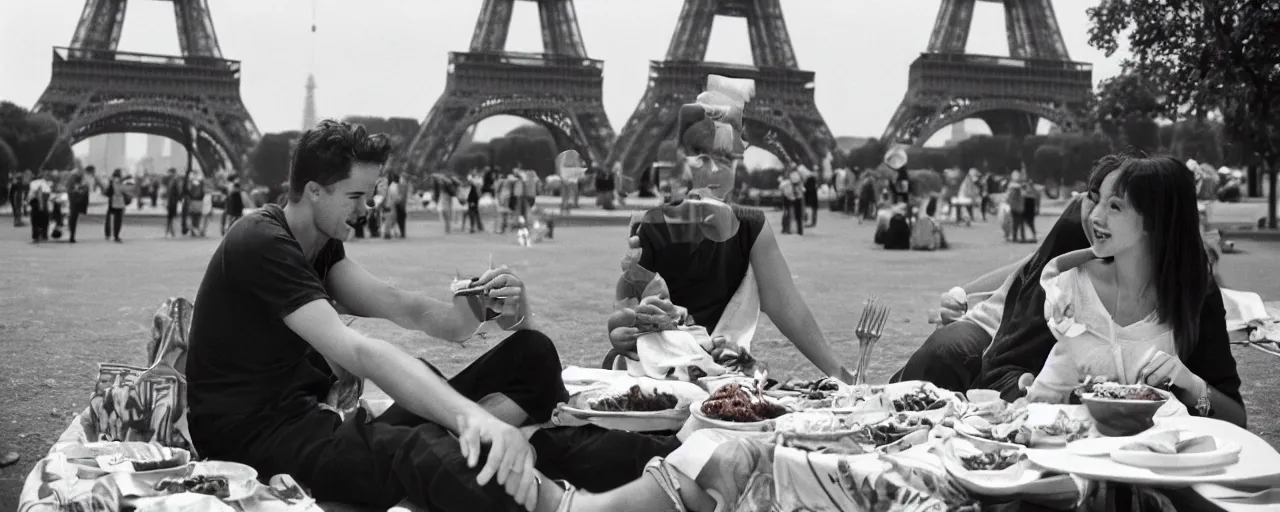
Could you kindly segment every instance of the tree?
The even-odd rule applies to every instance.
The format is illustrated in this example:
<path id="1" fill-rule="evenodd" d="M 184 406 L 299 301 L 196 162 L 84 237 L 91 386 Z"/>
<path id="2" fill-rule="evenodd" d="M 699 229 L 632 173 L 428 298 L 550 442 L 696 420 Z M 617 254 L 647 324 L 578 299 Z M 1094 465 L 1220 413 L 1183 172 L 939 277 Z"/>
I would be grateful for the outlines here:
<path id="1" fill-rule="evenodd" d="M 1032 164 L 1028 166 L 1028 176 L 1031 180 L 1042 183 L 1063 183 L 1063 172 L 1065 161 L 1065 155 L 1062 148 L 1054 145 L 1042 145 L 1036 149 L 1032 160 Z"/>
<path id="2" fill-rule="evenodd" d="M 253 182 L 269 187 L 276 187 L 288 180 L 292 147 L 302 133 L 296 131 L 265 134 L 250 154 L 250 170 L 249 175 Z"/>
<path id="3" fill-rule="evenodd" d="M 1280 165 L 1280 67 L 1275 49 L 1280 47 L 1280 11 L 1272 0 L 1205 0 L 1198 2 L 1158 0 L 1102 0 L 1099 5 L 1087 11 L 1094 25 L 1090 28 L 1090 44 L 1111 55 L 1118 49 L 1121 34 L 1128 33 L 1128 47 L 1133 54 L 1128 63 L 1153 82 L 1165 99 L 1160 106 L 1161 114 L 1172 120 L 1187 116 L 1202 120 L 1212 111 L 1222 112 L 1229 139 L 1245 145 L 1259 156 L 1270 175 L 1268 226 L 1277 229 L 1276 178 Z"/>
<path id="4" fill-rule="evenodd" d="M 25 170 L 56 169 L 72 169 L 75 165 L 75 158 L 68 141 L 60 137 L 61 126 L 57 120 L 47 114 L 37 114 L 10 102 L 0 102 L 0 139 L 9 145 L 17 162 L 17 169 Z"/>
<path id="5" fill-rule="evenodd" d="M 1121 140 L 1126 135 L 1125 126 L 1143 119 L 1151 120 L 1161 112 L 1161 99 L 1154 84 L 1144 75 L 1126 66 L 1121 74 L 1103 81 L 1099 84 L 1093 105 L 1093 115 L 1099 129 L 1116 140 Z M 1126 141 L 1130 145 L 1138 146 L 1138 144 Z"/>
<path id="6" fill-rule="evenodd" d="M 1152 119 L 1148 117 L 1130 117 L 1125 119 L 1122 125 L 1122 141 L 1126 145 L 1135 147 L 1149 153 L 1157 151 L 1161 147 L 1160 140 L 1160 126 Z"/>
<path id="7" fill-rule="evenodd" d="M 1193 119 L 1175 123 L 1172 142 L 1168 150 L 1170 154 L 1183 161 L 1194 158 L 1197 162 L 1208 163 L 1216 167 L 1224 163 L 1223 146 L 1220 133 L 1222 127 L 1206 121 Z"/>

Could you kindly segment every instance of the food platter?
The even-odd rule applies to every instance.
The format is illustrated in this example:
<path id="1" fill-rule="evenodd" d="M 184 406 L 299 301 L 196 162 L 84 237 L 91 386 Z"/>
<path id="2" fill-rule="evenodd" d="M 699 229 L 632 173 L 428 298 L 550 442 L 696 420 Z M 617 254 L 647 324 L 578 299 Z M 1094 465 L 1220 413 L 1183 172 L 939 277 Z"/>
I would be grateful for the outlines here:
<path id="1" fill-rule="evenodd" d="M 689 404 L 701 398 L 701 391 L 678 382 L 653 381 L 649 382 L 637 380 L 617 383 L 610 386 L 586 390 L 572 396 L 568 402 L 559 407 L 560 412 L 607 429 L 637 432 L 672 431 L 679 430 L 689 417 Z M 629 395 L 634 397 L 637 392 L 648 397 L 666 396 L 670 406 L 662 408 L 645 407 L 652 410 L 627 410 L 627 402 L 618 400 Z"/>
<path id="2" fill-rule="evenodd" d="M 1154 469 L 1134 466 L 1117 462 L 1109 456 L 1081 456 L 1082 449 L 1069 445 L 1067 449 L 1030 449 L 1026 451 L 1029 460 L 1049 470 L 1074 474 L 1085 478 L 1135 484 L 1179 486 L 1201 483 L 1220 483 L 1268 485 L 1280 485 L 1280 455 L 1266 441 L 1228 422 L 1207 418 L 1185 416 L 1180 417 L 1156 418 L 1156 428 L 1182 430 L 1212 436 L 1216 439 L 1227 440 L 1239 446 L 1238 459 L 1235 463 L 1204 469 L 1186 470 Z M 1099 441 L 1090 440 L 1094 445 Z M 1113 443 L 1122 441 L 1103 441 Z"/>
<path id="3" fill-rule="evenodd" d="M 704 400 L 697 401 L 689 406 L 690 414 L 700 422 L 713 428 L 750 432 L 772 431 L 777 418 L 791 412 L 776 399 L 762 394 L 754 388 L 735 383 L 721 387 Z"/>

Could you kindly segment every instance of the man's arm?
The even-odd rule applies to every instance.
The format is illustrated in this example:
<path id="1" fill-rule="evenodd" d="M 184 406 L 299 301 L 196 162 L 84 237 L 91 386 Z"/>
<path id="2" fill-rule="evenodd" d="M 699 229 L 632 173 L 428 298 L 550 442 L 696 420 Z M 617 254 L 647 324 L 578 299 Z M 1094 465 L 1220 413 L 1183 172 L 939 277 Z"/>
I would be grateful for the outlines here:
<path id="1" fill-rule="evenodd" d="M 465 298 L 455 298 L 452 304 L 428 296 L 424 293 L 400 290 L 375 277 L 348 256 L 331 267 L 326 282 L 326 288 L 342 309 L 356 316 L 387 319 L 404 328 L 422 331 L 431 336 L 454 342 L 460 342 L 472 337 L 480 323 L 466 305 Z"/>
<path id="2" fill-rule="evenodd" d="M 766 221 L 752 249 L 750 258 L 760 291 L 761 310 L 772 320 L 782 334 L 788 339 L 814 364 L 826 375 L 852 382 L 852 375 L 840 363 L 837 355 L 828 344 L 809 307 L 798 291 L 791 277 L 791 273 L 770 226 Z"/>
<path id="3" fill-rule="evenodd" d="M 385 341 L 370 338 L 343 324 L 335 311 L 327 301 L 320 299 L 306 304 L 284 318 L 285 324 L 325 357 L 359 377 L 370 379 L 398 403 L 420 416 L 458 433 L 458 417 L 478 418 L 488 415 L 480 406 L 459 394 L 441 377 L 433 372 L 424 364 Z"/>

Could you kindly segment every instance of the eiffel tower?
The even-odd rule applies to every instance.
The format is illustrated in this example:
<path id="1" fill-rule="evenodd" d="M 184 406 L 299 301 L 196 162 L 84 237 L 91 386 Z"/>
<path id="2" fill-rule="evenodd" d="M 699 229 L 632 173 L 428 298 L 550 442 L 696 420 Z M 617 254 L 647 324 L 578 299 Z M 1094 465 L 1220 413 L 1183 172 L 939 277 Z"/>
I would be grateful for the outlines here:
<path id="1" fill-rule="evenodd" d="M 223 59 L 206 0 L 173 0 L 181 57 L 116 51 L 125 16 L 126 0 L 87 0 L 70 46 L 53 48 L 52 79 L 36 104 L 35 111 L 48 113 L 63 123 L 60 136 L 74 144 L 98 134 L 129 132 L 165 136 L 183 144 L 205 172 L 211 172 L 224 164 L 239 172 L 245 170 L 248 152 L 261 136 L 240 97 L 240 62 Z"/>
<path id="2" fill-rule="evenodd" d="M 484 0 L 468 52 L 450 52 L 446 89 L 428 114 L 407 152 L 405 170 L 414 173 L 430 173 L 444 168 L 466 130 L 483 119 L 497 115 L 514 115 L 534 121 L 550 131 L 559 150 L 576 149 L 588 165 L 600 165 L 616 135 L 604 111 L 602 97 L 603 61 L 588 58 L 577 21 L 573 0 L 537 0 L 540 15 L 544 54 L 508 52 L 505 47 L 515 0 Z"/>
<path id="3" fill-rule="evenodd" d="M 921 145 L 943 127 L 974 117 L 985 120 L 994 135 L 1026 136 L 1034 134 L 1039 118 L 1047 119 L 1065 131 L 1080 130 L 1092 90 L 1092 65 L 1070 61 L 1050 0 L 982 0 L 1003 3 L 1010 58 L 967 54 L 965 50 L 976 0 L 943 0 L 929 42 L 928 51 L 915 60 L 910 67 L 908 90 L 880 140 Z"/>
<path id="4" fill-rule="evenodd" d="M 660 143 L 672 137 L 680 105 L 693 101 L 705 86 L 709 74 L 755 79 L 757 93 L 744 112 L 745 137 L 752 146 L 770 147 L 763 142 L 772 132 L 787 154 L 782 157 L 817 170 L 826 152 L 835 148 L 835 141 L 814 102 L 814 72 L 799 70 L 779 0 L 685 0 L 665 60 L 651 62 L 648 88 L 622 132 L 609 157 L 609 166 L 620 163 L 625 177 L 619 185 L 626 191 L 634 190 L 637 179 L 645 173 L 654 160 Z M 716 15 L 746 18 L 753 57 L 753 66 L 704 62 L 714 19 Z"/>

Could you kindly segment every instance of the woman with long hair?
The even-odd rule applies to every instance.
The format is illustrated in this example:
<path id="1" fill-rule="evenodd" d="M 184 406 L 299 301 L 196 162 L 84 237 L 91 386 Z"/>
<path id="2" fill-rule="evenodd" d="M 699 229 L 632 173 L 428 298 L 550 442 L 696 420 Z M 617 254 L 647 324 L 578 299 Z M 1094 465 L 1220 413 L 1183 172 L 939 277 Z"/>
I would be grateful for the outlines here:
<path id="1" fill-rule="evenodd" d="M 1096 205 L 1089 215 L 1086 229 L 1091 236 L 1091 248 L 1069 252 L 1050 261 L 1041 274 L 1041 285 L 1045 291 L 1045 315 L 1057 342 L 1027 392 L 1032 401 L 1066 402 L 1072 389 L 1087 377 L 1102 377 L 1123 383 L 1142 383 L 1171 389 L 1180 404 L 1202 416 L 1212 416 L 1244 426 L 1246 417 L 1239 399 L 1218 392 L 1214 383 L 1239 380 L 1225 337 L 1201 338 L 1201 311 L 1210 292 L 1212 274 L 1199 230 L 1195 176 L 1181 163 L 1169 157 L 1130 158 L 1096 185 Z M 1198 361 L 1193 363 L 1204 376 L 1189 369 L 1186 363 L 1202 350 L 1201 344 L 1223 344 L 1213 353 L 1226 352 L 1210 368 Z"/>

